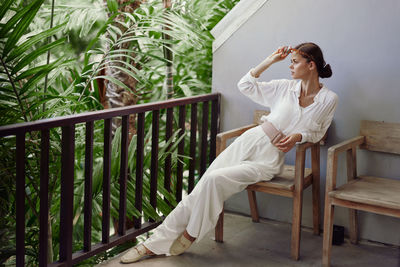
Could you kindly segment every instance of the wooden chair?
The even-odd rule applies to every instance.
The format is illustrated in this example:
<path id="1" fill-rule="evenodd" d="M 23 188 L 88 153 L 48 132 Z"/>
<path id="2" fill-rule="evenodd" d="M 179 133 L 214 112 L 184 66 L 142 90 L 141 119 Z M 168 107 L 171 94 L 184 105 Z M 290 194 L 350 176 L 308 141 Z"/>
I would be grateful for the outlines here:
<path id="1" fill-rule="evenodd" d="M 363 175 L 357 176 L 356 159 L 356 151 L 357 147 L 371 151 L 385 152 L 387 153 L 400 154 L 400 123 L 391 123 L 372 121 L 361 121 L 360 136 L 348 140 L 329 148 L 328 153 L 328 159 L 326 185 L 324 224 L 323 247 L 323 266 L 330 266 L 331 251 L 332 243 L 332 231 L 334 211 L 334 206 L 340 206 L 349 208 L 350 221 L 349 228 L 350 242 L 357 243 L 358 230 L 357 223 L 357 210 L 361 210 L 396 217 L 400 217 L 400 180 L 396 180 Z M 347 159 L 346 163 L 347 167 L 347 183 L 339 187 L 336 186 L 337 164 L 338 154 L 342 152 L 346 152 Z"/>
<path id="2" fill-rule="evenodd" d="M 320 176 L 320 165 L 319 161 L 320 155 L 320 143 L 303 143 L 296 146 L 296 156 L 295 165 L 285 165 L 283 173 L 269 181 L 259 182 L 248 186 L 247 189 L 252 219 L 255 222 L 259 222 L 259 218 L 255 192 L 260 192 L 283 196 L 293 198 L 292 232 L 291 247 L 291 257 L 295 260 L 299 260 L 300 240 L 302 210 L 303 190 L 312 184 L 313 204 L 313 222 L 314 234 L 318 235 L 320 232 Z M 254 112 L 254 123 L 250 125 L 218 134 L 217 137 L 217 154 L 221 153 L 226 147 L 227 140 L 240 135 L 249 129 L 258 125 L 261 123 L 260 119 L 262 115 L 266 115 L 270 112 L 259 110 Z M 218 242 L 223 242 L 223 221 L 224 211 L 222 211 L 215 229 L 215 240 Z M 305 156 L 307 148 L 311 148 L 312 168 L 305 168 Z"/>

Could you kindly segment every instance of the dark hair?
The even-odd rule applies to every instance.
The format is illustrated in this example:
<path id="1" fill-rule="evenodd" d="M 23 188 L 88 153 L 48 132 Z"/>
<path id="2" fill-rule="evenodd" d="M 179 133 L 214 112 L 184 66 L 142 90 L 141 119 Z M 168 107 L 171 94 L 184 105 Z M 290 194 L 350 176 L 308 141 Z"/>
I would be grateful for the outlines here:
<path id="1" fill-rule="evenodd" d="M 325 63 L 323 56 L 322 51 L 319 46 L 314 43 L 308 42 L 306 43 L 302 43 L 296 46 L 295 49 L 300 51 L 300 55 L 301 55 L 309 61 L 307 62 L 313 61 L 315 62 L 317 69 L 317 70 L 319 77 L 323 78 L 327 78 L 332 76 L 332 71 L 330 65 Z"/>

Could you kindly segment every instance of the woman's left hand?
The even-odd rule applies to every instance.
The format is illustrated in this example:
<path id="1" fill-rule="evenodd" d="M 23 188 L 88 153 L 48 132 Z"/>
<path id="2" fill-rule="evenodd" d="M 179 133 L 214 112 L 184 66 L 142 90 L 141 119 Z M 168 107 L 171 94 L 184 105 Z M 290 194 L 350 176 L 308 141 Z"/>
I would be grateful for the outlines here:
<path id="1" fill-rule="evenodd" d="M 297 142 L 300 142 L 302 138 L 302 135 L 297 133 L 295 134 L 294 134 L 287 136 L 281 140 L 276 144 L 276 147 L 283 152 L 287 152 L 291 150 Z"/>

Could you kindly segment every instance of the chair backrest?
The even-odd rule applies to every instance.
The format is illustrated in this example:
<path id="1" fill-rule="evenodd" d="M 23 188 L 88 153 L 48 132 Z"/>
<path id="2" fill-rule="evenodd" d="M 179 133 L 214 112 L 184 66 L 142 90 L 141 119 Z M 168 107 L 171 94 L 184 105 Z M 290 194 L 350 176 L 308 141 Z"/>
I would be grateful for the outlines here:
<path id="1" fill-rule="evenodd" d="M 261 118 L 263 116 L 267 116 L 270 112 L 271 111 L 263 110 L 255 110 L 254 112 L 253 119 L 253 123 L 257 124 L 261 124 L 262 123 Z"/>
<path id="2" fill-rule="evenodd" d="M 360 135 L 365 136 L 365 143 L 359 148 L 366 149 L 372 151 L 385 152 L 387 153 L 400 154 L 400 123 L 390 123 L 386 122 L 374 121 L 362 120 L 360 127 Z"/>

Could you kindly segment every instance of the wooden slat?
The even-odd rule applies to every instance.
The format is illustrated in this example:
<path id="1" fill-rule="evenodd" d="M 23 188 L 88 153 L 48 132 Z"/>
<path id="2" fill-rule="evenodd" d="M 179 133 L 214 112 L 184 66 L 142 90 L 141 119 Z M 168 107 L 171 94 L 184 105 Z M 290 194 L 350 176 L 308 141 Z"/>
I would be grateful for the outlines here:
<path id="1" fill-rule="evenodd" d="M 207 150 L 208 144 L 207 140 L 208 130 L 208 122 L 209 106 L 209 102 L 207 101 L 208 102 L 203 102 L 202 113 L 202 122 L 201 137 L 201 141 L 200 162 L 200 168 L 199 173 L 200 171 L 200 176 L 202 176 L 206 170 L 207 160 Z"/>
<path id="2" fill-rule="evenodd" d="M 358 203 L 363 203 L 371 205 L 394 209 L 400 209 L 400 180 L 389 179 L 369 176 L 359 176 L 358 179 L 353 180 L 346 184 L 329 193 L 329 197 L 341 199 Z"/>
<path id="3" fill-rule="evenodd" d="M 211 164 L 214 160 L 216 156 L 216 136 L 218 132 L 219 124 L 219 116 L 220 110 L 219 99 L 212 101 L 211 112 L 211 120 L 210 139 L 210 143 L 209 160 L 209 164 Z"/>
<path id="4" fill-rule="evenodd" d="M 168 155 L 165 160 L 164 171 L 164 187 L 167 191 L 171 192 L 171 155 Z M 166 127 L 165 140 L 166 142 L 171 138 L 173 130 L 173 108 L 168 108 L 167 110 Z M 169 150 L 172 144 L 172 142 L 168 147 L 167 151 L 168 150 Z"/>
<path id="5" fill-rule="evenodd" d="M 141 214 L 142 210 L 143 188 L 143 174 L 144 152 L 144 117 L 145 113 L 138 113 L 137 130 L 137 143 L 136 166 L 136 172 L 135 203 L 135 207 Z M 136 229 L 141 228 L 141 216 L 134 218 L 134 226 Z"/>
<path id="6" fill-rule="evenodd" d="M 103 186 L 102 219 L 102 243 L 109 243 L 110 229 L 110 190 L 111 168 L 111 152 L 112 130 L 112 120 L 107 118 L 104 122 L 104 150 L 103 173 Z"/>
<path id="7" fill-rule="evenodd" d="M 196 144 L 197 124 L 197 103 L 191 105 L 191 118 L 190 139 L 190 150 L 189 171 L 188 192 L 189 193 L 193 190 L 194 186 L 195 177 L 194 176 L 195 172 L 196 160 Z"/>
<path id="8" fill-rule="evenodd" d="M 273 188 L 286 190 L 291 191 L 295 190 L 294 189 L 294 179 L 295 167 L 292 165 L 284 165 L 284 169 L 283 169 L 282 173 L 275 177 L 271 180 L 267 181 L 263 181 L 256 183 L 258 190 L 261 187 Z M 305 176 L 304 181 L 305 179 L 304 185 L 308 184 L 309 185 L 311 183 L 312 171 L 310 168 L 305 168 Z"/>
<path id="9" fill-rule="evenodd" d="M 40 181 L 40 222 L 39 245 L 39 265 L 44 267 L 47 263 L 48 249 L 48 223 L 49 213 L 48 215 L 49 207 L 48 195 L 49 175 L 49 138 L 49 130 L 41 130 L 41 146 Z"/>
<path id="10" fill-rule="evenodd" d="M 127 206 L 126 208 L 127 202 L 127 187 L 128 165 L 128 156 L 129 122 L 129 116 L 123 116 L 122 119 L 121 143 L 121 153 L 120 176 L 119 183 L 120 187 L 119 210 L 118 233 L 120 235 L 124 235 L 126 231 L 126 214 Z"/>
<path id="11" fill-rule="evenodd" d="M 183 177 L 183 163 L 182 161 L 178 161 L 177 166 L 177 174 L 176 195 L 176 199 L 178 202 L 181 201 L 182 197 Z M 186 108 L 184 105 L 179 107 L 179 125 L 180 131 L 179 136 L 183 136 L 185 133 L 185 124 Z M 182 139 L 178 145 L 178 154 L 180 155 L 184 155 L 184 142 L 185 138 L 182 138 Z"/>
<path id="12" fill-rule="evenodd" d="M 293 191 L 281 189 L 265 186 L 263 185 L 265 184 L 255 183 L 255 184 L 248 185 L 246 189 L 249 190 L 253 191 L 266 193 L 276 195 L 283 196 L 291 198 L 293 197 Z"/>
<path id="13" fill-rule="evenodd" d="M 61 167 L 61 175 L 60 216 L 60 247 L 59 258 L 61 262 L 66 262 L 67 265 L 71 265 L 72 259 L 72 244 L 73 222 L 73 206 L 74 184 L 74 168 L 75 126 L 66 126 L 62 128 L 62 144 Z"/>
<path id="14" fill-rule="evenodd" d="M 85 158 L 85 181 L 84 204 L 84 251 L 91 251 L 91 239 L 92 217 L 92 192 L 93 160 L 93 152 L 94 122 L 86 122 Z"/>
<path id="15" fill-rule="evenodd" d="M 400 210 L 398 209 L 387 208 L 385 207 L 367 204 L 366 203 L 354 202 L 337 198 L 330 198 L 333 205 L 338 206 L 349 208 L 349 209 L 360 210 L 368 212 L 389 216 L 400 218 Z"/>
<path id="16" fill-rule="evenodd" d="M 152 143 L 151 156 L 150 185 L 150 203 L 155 210 L 157 206 L 157 191 L 158 169 L 158 157 L 159 145 L 158 147 L 159 139 L 159 110 L 156 110 L 152 112 Z M 155 218 L 152 218 L 151 221 L 153 222 Z"/>
<path id="17" fill-rule="evenodd" d="M 16 138 L 16 249 L 17 253 L 16 258 L 16 266 L 19 267 L 25 266 L 25 260 L 24 262 L 25 254 L 25 192 L 25 133 L 21 134 L 18 134 Z"/>
<path id="18" fill-rule="evenodd" d="M 365 136 L 365 144 L 361 147 L 372 151 L 386 152 L 389 153 L 400 154 L 400 123 L 393 123 L 374 121 L 370 121 L 362 120 L 360 128 L 360 135 Z"/>

